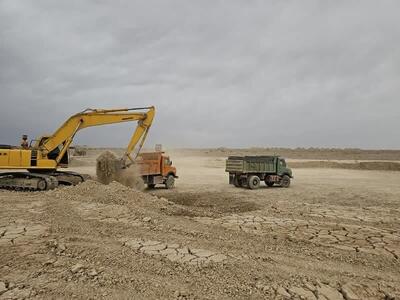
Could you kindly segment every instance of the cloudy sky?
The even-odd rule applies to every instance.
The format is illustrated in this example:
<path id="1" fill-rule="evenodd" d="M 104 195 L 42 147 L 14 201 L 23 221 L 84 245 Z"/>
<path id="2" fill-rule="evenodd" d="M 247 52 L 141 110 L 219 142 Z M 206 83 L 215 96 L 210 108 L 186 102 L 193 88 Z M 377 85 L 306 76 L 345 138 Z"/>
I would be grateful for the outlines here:
<path id="1" fill-rule="evenodd" d="M 148 142 L 149 146 L 159 142 L 170 147 L 211 147 L 215 146 L 242 147 L 252 146 L 400 148 L 399 130 L 400 126 L 400 1 L 329 1 L 206 0 L 86 1 L 36 1 L 0 0 L 0 143 L 18 144 L 21 133 L 28 133 L 31 137 L 52 132 L 70 115 L 86 108 L 130 107 L 156 105 L 157 114 Z M 123 146 L 129 139 L 133 123 L 84 130 L 77 137 L 76 143 L 96 146 Z"/>

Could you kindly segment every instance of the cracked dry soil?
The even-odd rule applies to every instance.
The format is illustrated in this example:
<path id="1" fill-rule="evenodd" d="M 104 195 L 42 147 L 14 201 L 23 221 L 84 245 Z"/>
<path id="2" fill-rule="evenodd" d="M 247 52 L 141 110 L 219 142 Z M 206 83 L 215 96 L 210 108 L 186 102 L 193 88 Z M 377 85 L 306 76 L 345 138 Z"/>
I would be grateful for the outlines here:
<path id="1" fill-rule="evenodd" d="M 294 169 L 296 178 L 290 189 L 268 188 L 252 191 L 229 186 L 223 168 L 207 167 L 207 163 L 214 158 L 178 156 L 173 159 L 181 175 L 175 191 L 160 189 L 138 192 L 114 182 L 106 187 L 92 180 L 75 187 L 67 187 L 55 191 L 27 193 L 0 191 L 0 299 L 233 299 L 398 299 L 400 295 L 400 172 L 361 171 L 332 169 Z M 91 168 L 86 166 L 75 171 L 90 172 Z"/>

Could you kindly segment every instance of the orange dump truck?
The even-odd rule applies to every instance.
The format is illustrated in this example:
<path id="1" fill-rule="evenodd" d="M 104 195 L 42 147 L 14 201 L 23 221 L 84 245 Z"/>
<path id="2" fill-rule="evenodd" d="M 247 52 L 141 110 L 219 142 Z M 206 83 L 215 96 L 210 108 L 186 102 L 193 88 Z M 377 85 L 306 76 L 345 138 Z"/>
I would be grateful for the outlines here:
<path id="1" fill-rule="evenodd" d="M 164 154 L 164 152 L 153 152 L 149 153 L 140 153 L 136 161 L 145 184 L 150 188 L 154 188 L 158 184 L 164 184 L 167 189 L 173 188 L 175 184 L 175 179 L 179 177 L 176 174 L 176 167 L 172 166 L 172 162 L 169 157 Z"/>

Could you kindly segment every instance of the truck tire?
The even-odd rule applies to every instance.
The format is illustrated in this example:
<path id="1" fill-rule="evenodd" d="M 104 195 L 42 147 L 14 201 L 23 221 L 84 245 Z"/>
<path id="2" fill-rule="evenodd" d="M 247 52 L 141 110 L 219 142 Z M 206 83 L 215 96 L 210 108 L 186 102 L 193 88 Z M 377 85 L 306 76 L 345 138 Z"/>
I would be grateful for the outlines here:
<path id="1" fill-rule="evenodd" d="M 250 176 L 248 179 L 248 185 L 249 189 L 258 189 L 260 186 L 260 178 L 257 176 Z"/>
<path id="2" fill-rule="evenodd" d="M 233 182 L 233 185 L 236 187 L 241 187 L 240 180 L 239 176 L 235 175 Z"/>
<path id="3" fill-rule="evenodd" d="M 156 185 L 154 184 L 149 184 L 147 185 L 149 189 L 154 189 Z"/>
<path id="4" fill-rule="evenodd" d="M 168 175 L 167 180 L 166 178 L 165 185 L 166 189 L 170 189 L 174 188 L 175 183 L 175 179 L 173 175 Z"/>
<path id="5" fill-rule="evenodd" d="M 279 184 L 279 186 L 286 188 L 288 188 L 290 186 L 291 180 L 290 182 L 290 177 L 288 175 L 284 175 L 280 181 Z"/>
<path id="6" fill-rule="evenodd" d="M 274 181 L 272 181 L 270 180 L 270 176 L 268 175 L 264 177 L 266 178 L 264 179 L 265 183 L 268 187 L 272 187 L 274 185 Z"/>

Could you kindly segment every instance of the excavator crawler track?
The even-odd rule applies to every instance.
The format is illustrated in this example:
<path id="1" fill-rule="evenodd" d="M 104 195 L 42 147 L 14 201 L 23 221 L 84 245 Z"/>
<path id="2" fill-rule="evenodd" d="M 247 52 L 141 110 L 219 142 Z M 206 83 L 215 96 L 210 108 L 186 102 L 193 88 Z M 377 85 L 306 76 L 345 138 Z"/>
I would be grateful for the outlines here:
<path id="1" fill-rule="evenodd" d="M 54 171 L 50 173 L 19 172 L 14 172 L 0 173 L 0 189 L 6 189 L 20 191 L 44 191 L 51 190 L 56 188 L 60 185 L 76 185 L 84 181 L 90 177 L 88 176 L 73 172 L 68 172 Z"/>
<path id="2" fill-rule="evenodd" d="M 51 176 L 55 177 L 60 185 L 76 185 L 85 181 L 85 175 L 82 175 L 78 173 L 67 171 L 56 171 L 52 173 L 51 172 Z"/>
<path id="3" fill-rule="evenodd" d="M 56 177 L 46 174 L 41 174 L 26 172 L 9 172 L 5 173 L 0 173 L 0 188 L 5 189 L 21 191 L 41 191 L 50 190 L 54 189 L 58 187 L 58 181 Z"/>

